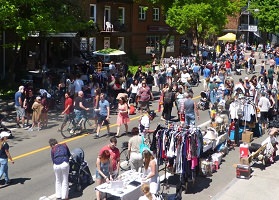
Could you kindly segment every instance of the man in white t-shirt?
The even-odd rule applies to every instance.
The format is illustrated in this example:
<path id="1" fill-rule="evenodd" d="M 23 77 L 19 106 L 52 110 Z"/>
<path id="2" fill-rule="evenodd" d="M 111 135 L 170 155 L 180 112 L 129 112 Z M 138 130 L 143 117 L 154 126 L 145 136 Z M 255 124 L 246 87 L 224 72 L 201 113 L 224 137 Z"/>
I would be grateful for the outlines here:
<path id="1" fill-rule="evenodd" d="M 150 140 L 149 134 L 154 132 L 154 130 L 152 130 L 148 129 L 150 128 L 150 121 L 153 120 L 156 115 L 157 114 L 153 111 L 149 111 L 149 112 L 144 111 L 144 113 L 140 119 L 139 122 L 139 135 L 143 135 L 145 137 L 147 134 L 149 142 L 148 140 L 146 143 L 147 144 L 149 144 Z"/>
<path id="2" fill-rule="evenodd" d="M 263 92 L 261 94 L 260 100 L 259 98 L 258 106 L 260 110 L 260 121 L 262 125 L 263 131 L 264 133 L 264 129 L 265 131 L 267 127 L 266 127 L 268 116 L 268 112 L 271 106 L 271 104 L 269 100 L 266 96 L 266 94 L 267 93 Z"/>

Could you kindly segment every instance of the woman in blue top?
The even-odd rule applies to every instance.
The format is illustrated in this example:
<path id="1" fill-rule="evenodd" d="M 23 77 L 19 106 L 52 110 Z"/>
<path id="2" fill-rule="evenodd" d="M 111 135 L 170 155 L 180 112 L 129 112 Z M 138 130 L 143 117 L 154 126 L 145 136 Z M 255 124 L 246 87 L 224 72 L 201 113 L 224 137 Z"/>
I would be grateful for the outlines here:
<path id="1" fill-rule="evenodd" d="M 68 199 L 69 189 L 68 179 L 69 175 L 69 159 L 71 155 L 69 150 L 66 144 L 58 144 L 57 140 L 52 138 L 49 140 L 49 144 L 51 148 L 51 156 L 53 164 L 53 167 L 56 179 L 55 187 L 56 193 L 56 198 L 59 199 Z"/>
<path id="2" fill-rule="evenodd" d="M 4 176 L 5 182 L 5 186 L 10 184 L 10 180 L 8 176 L 8 158 L 14 165 L 14 161 L 13 161 L 11 156 L 9 152 L 9 146 L 7 142 L 8 136 L 11 134 L 7 132 L 1 132 L 0 137 L 0 180 L 3 174 Z"/>

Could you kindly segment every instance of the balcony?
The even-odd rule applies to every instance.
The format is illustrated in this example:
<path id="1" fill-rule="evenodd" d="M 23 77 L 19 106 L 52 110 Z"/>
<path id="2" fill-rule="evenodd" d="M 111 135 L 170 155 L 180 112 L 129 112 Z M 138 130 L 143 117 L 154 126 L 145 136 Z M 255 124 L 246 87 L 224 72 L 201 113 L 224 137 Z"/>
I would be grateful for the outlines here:
<path id="1" fill-rule="evenodd" d="M 126 24 L 121 23 L 119 20 L 117 20 L 113 22 L 106 22 L 103 26 L 103 30 L 102 28 L 100 32 L 102 33 L 106 33 L 121 32 L 125 32 L 127 31 L 127 27 Z M 97 26 L 100 27 L 101 27 L 101 25 Z"/>

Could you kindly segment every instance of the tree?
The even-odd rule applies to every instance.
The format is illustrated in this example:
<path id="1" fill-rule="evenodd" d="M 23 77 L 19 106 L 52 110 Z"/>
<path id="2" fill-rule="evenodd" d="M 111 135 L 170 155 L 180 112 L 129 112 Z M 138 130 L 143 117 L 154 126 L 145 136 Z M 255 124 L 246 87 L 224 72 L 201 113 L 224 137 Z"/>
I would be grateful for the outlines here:
<path id="1" fill-rule="evenodd" d="M 167 18 L 166 22 L 172 27 L 175 27 L 180 34 L 184 34 L 188 32 L 192 33 L 193 37 L 197 44 L 196 47 L 196 51 L 198 52 L 200 42 L 211 35 L 215 35 L 222 31 L 227 22 L 227 15 L 233 15 L 239 11 L 243 2 L 239 1 L 221 0 L 184 0 L 182 1 L 178 1 L 168 10 L 167 14 Z"/>
<path id="2" fill-rule="evenodd" d="M 252 12 L 253 16 L 257 19 L 258 19 L 258 28 L 262 31 L 272 33 L 279 33 L 279 20 L 278 16 L 279 0 L 250 0 L 249 5 L 249 11 Z"/>
<path id="3" fill-rule="evenodd" d="M 160 5 L 163 11 L 166 16 L 166 22 L 171 28 L 165 39 L 163 41 L 163 47 L 161 57 L 163 57 L 168 44 L 170 38 L 172 34 L 176 31 L 181 34 L 190 33 L 197 42 L 196 51 L 199 47 L 199 43 L 203 40 L 207 39 L 210 35 L 215 35 L 222 31 L 227 22 L 227 15 L 237 15 L 244 4 L 245 4 L 246 0 L 185 0 L 149 0 L 151 3 Z"/>
<path id="4" fill-rule="evenodd" d="M 85 21 L 83 19 L 82 13 L 79 5 L 76 1 L 68 0 L 58 0 L 60 1 L 52 0 L 0 0 L 0 30 L 3 31 L 9 32 L 9 34 L 14 35 L 14 39 L 7 44 L 4 48 L 12 50 L 13 54 L 13 62 L 9 67 L 8 74 L 8 78 L 11 78 L 14 73 L 15 69 L 15 64 L 22 49 L 25 45 L 29 34 L 34 32 L 39 33 L 40 37 L 44 37 L 50 33 L 64 32 L 73 31 L 78 31 L 84 29 L 88 27 L 88 23 Z"/>

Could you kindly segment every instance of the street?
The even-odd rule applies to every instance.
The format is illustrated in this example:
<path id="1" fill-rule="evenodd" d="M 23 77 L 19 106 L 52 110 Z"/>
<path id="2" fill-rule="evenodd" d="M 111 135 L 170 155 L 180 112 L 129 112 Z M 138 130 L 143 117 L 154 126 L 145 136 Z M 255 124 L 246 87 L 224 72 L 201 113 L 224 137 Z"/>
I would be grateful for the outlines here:
<path id="1" fill-rule="evenodd" d="M 82 148 L 85 153 L 85 159 L 88 163 L 92 175 L 95 175 L 95 163 L 99 150 L 105 145 L 109 143 L 109 138 L 105 137 L 106 131 L 105 126 L 102 130 L 99 139 L 93 139 L 94 135 L 90 134 L 83 135 L 68 139 L 63 138 L 58 130 L 63 117 L 53 111 L 49 113 L 49 127 L 40 131 L 29 132 L 22 129 L 15 129 L 13 132 L 15 138 L 8 140 L 11 154 L 15 162 L 14 164 L 9 163 L 9 175 L 13 183 L 9 186 L 1 189 L 1 199 L 10 200 L 37 200 L 43 196 L 55 198 L 53 195 L 55 191 L 55 179 L 50 156 L 50 149 L 48 143 L 49 138 L 55 138 L 60 142 L 66 142 L 71 150 L 78 147 Z M 224 189 L 235 177 L 235 168 L 233 165 L 239 162 L 239 148 L 237 147 L 228 154 L 223 160 L 219 170 L 210 177 L 198 177 L 195 184 L 190 186 L 187 194 L 183 194 L 183 199 L 205 199 L 211 199 Z M 95 200 L 95 194 L 94 187 L 97 185 L 94 183 L 84 189 L 81 193 L 70 191 L 70 199 L 78 199 Z M 163 193 L 168 193 L 171 200 L 175 193 L 175 187 L 177 180 L 173 175 L 168 178 L 169 187 L 164 189 Z M 209 116 L 208 111 L 200 111 L 200 118 L 198 125 L 203 124 L 205 129 L 206 124 L 209 120 Z M 138 125 L 139 113 L 130 117 L 129 130 Z M 157 116 L 151 124 L 151 129 L 155 129 L 158 123 L 165 124 L 160 120 L 161 116 L 161 112 L 156 112 Z M 116 114 L 113 114 L 110 119 L 111 125 L 111 132 L 116 134 Z M 199 101 L 199 94 L 203 89 L 201 85 L 193 88 L 195 101 Z M 129 136 L 125 135 L 118 139 L 118 148 L 121 148 L 123 142 L 129 140 Z M 152 110 L 157 110 L 158 106 L 158 100 L 155 100 L 152 105 Z M 233 76 L 236 83 L 240 77 L 244 78 L 246 74 L 242 72 L 242 76 Z M 176 108 L 173 108 L 172 115 L 176 117 Z M 120 133 L 124 133 L 124 126 L 123 126 Z M 165 174 L 162 170 L 160 175 Z M 158 88 L 153 88 L 157 92 Z"/>

